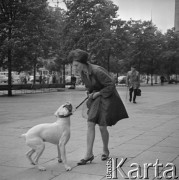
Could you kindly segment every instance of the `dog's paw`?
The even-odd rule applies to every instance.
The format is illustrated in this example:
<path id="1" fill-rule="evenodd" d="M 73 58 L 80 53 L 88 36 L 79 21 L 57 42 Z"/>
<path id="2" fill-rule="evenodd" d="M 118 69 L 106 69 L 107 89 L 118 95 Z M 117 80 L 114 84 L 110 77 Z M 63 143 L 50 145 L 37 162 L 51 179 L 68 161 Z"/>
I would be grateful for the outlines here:
<path id="1" fill-rule="evenodd" d="M 42 166 L 38 166 L 38 169 L 41 171 L 46 171 L 46 168 Z"/>
<path id="2" fill-rule="evenodd" d="M 69 166 L 65 166 L 66 171 L 70 171 L 72 168 Z"/>

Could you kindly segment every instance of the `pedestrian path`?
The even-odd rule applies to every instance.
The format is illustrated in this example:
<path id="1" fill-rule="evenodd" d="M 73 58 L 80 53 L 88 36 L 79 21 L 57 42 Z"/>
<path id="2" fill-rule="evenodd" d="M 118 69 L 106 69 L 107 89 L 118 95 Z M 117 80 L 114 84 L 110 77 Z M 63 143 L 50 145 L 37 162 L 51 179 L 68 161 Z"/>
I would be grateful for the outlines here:
<path id="1" fill-rule="evenodd" d="M 86 119 L 81 118 L 81 106 L 71 117 L 71 137 L 67 146 L 67 158 L 69 163 L 72 167 L 72 171 L 66 172 L 62 164 L 57 163 L 57 149 L 54 145 L 46 143 L 46 148 L 39 162 L 44 165 L 48 171 L 40 172 L 30 164 L 24 155 L 29 148 L 25 145 L 24 139 L 19 136 L 31 127 L 37 124 L 48 122 L 54 122 L 55 118 L 53 115 L 54 111 L 62 104 L 67 101 L 71 101 L 75 108 L 85 97 L 85 92 L 77 89 L 75 90 L 69 90 L 62 92 L 54 92 L 41 94 L 24 94 L 12 97 L 0 97 L 0 180 L 69 180 L 89 180 L 87 179 L 99 180 L 106 179 L 107 169 L 106 162 L 101 161 L 102 147 L 102 143 L 99 129 L 96 125 L 96 136 L 94 146 L 94 159 L 91 164 L 83 166 L 76 166 L 77 162 L 82 159 L 85 152 L 86 144 Z M 129 103 L 126 94 L 126 87 L 118 87 L 118 91 L 126 107 L 130 118 L 119 121 L 115 126 L 109 128 L 110 140 L 109 145 L 110 151 L 110 155 L 116 163 L 120 163 L 121 159 L 126 160 L 119 171 L 113 170 L 113 178 L 120 179 L 126 179 L 125 175 L 120 173 L 130 174 L 130 171 L 139 168 L 132 175 L 137 177 L 137 172 L 143 176 L 142 180 L 148 175 L 148 179 L 155 179 L 155 171 L 164 179 L 169 176 L 173 176 L 171 171 L 166 175 L 166 170 L 172 167 L 165 167 L 168 163 L 172 163 L 176 168 L 175 176 L 179 176 L 179 92 L 179 85 L 166 85 L 168 86 L 146 87 L 142 87 L 142 96 L 137 98 L 137 104 Z M 150 164 L 151 162 L 155 167 L 149 167 L 146 175 L 146 168 L 144 164 Z M 163 166 L 156 171 L 157 159 Z M 132 168 L 132 163 L 134 163 Z"/>

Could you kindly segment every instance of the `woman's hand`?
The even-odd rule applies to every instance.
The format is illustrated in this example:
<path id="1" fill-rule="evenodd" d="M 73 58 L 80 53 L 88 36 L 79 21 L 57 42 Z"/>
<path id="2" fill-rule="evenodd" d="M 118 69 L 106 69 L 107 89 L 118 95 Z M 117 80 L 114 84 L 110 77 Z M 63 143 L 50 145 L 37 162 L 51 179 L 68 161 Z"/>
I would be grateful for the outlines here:
<path id="1" fill-rule="evenodd" d="M 96 99 L 99 95 L 100 97 L 100 92 L 94 92 L 89 94 L 88 95 L 89 99 L 94 99 L 92 100 Z"/>
<path id="2" fill-rule="evenodd" d="M 88 94 L 88 98 L 89 97 L 86 103 L 88 108 L 90 108 L 91 105 L 94 99 L 96 99 L 99 95 L 100 97 L 100 92 L 96 92 Z"/>
<path id="3" fill-rule="evenodd" d="M 89 91 L 86 91 L 86 94 L 89 98 Z"/>
<path id="4" fill-rule="evenodd" d="M 92 93 L 88 94 L 88 99 L 93 99 L 93 94 L 95 93 Z"/>
<path id="5" fill-rule="evenodd" d="M 96 99 L 99 95 L 100 97 L 100 92 L 94 92 L 92 96 L 92 99 Z"/>

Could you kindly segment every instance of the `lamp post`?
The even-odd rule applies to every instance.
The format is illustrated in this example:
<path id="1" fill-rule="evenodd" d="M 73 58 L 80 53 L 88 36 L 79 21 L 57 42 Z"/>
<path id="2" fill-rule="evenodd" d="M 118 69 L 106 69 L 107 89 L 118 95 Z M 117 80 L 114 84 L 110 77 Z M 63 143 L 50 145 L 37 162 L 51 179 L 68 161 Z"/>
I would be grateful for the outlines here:
<path id="1" fill-rule="evenodd" d="M 109 73 L 110 70 L 110 58 L 111 50 L 110 43 L 110 39 L 106 39 L 108 38 L 104 39 L 106 44 L 107 56 L 107 67 Z"/>

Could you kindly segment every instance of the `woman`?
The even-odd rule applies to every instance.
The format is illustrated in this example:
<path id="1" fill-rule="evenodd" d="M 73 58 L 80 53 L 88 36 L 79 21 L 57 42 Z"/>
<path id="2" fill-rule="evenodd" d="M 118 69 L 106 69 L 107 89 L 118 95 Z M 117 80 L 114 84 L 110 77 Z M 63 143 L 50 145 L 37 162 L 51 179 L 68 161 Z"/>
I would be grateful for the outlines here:
<path id="1" fill-rule="evenodd" d="M 87 141 L 87 149 L 86 153 L 84 157 L 77 165 L 84 165 L 88 162 L 91 162 L 94 158 L 93 151 L 93 147 L 95 135 L 95 125 L 98 124 L 101 133 L 103 144 L 103 153 L 100 160 L 107 160 L 109 156 L 108 141 L 109 143 L 109 134 L 106 126 L 111 126 L 116 124 L 120 120 L 124 118 L 128 118 L 128 115 L 124 106 L 119 96 L 115 87 L 115 83 L 108 73 L 105 69 L 99 66 L 92 64 L 88 62 L 89 58 L 88 52 L 78 49 L 77 49 L 70 52 L 68 58 L 73 61 L 73 67 L 76 72 L 80 73 L 82 81 L 83 81 L 89 93 L 89 97 L 87 102 L 88 112 L 88 118 Z"/>

